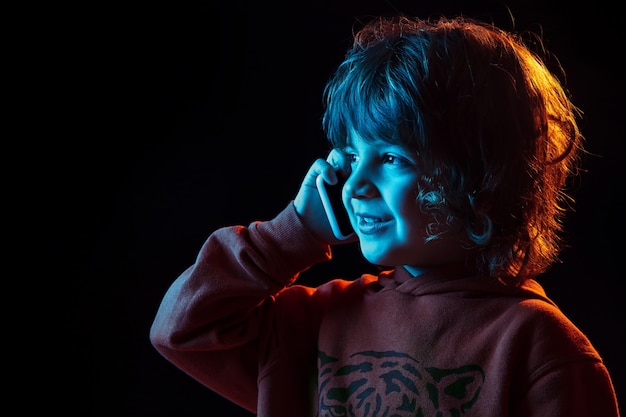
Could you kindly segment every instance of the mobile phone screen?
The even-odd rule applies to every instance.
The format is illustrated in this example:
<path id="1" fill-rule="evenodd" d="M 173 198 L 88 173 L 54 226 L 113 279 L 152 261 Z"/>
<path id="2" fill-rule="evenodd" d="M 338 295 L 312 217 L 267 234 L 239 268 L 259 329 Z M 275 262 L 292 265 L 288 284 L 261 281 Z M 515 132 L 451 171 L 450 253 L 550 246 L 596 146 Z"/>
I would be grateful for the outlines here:
<path id="1" fill-rule="evenodd" d="M 320 195 L 333 232 L 338 239 L 345 239 L 354 233 L 348 214 L 342 202 L 342 189 L 345 181 L 338 174 L 339 180 L 338 184 L 333 185 L 326 183 L 320 175 L 317 179 L 317 184 Z"/>

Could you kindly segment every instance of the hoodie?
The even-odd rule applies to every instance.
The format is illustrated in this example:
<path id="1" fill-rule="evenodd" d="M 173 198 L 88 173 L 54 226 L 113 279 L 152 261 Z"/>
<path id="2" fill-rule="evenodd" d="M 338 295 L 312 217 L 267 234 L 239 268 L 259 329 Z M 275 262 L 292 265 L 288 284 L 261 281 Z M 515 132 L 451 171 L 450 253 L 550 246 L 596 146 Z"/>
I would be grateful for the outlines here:
<path id="1" fill-rule="evenodd" d="M 352 280 L 334 279 L 315 287 L 297 284 L 297 277 L 305 270 L 332 257 L 331 248 L 313 239 L 290 204 L 273 220 L 218 229 L 207 238 L 194 263 L 171 284 L 158 309 L 150 331 L 151 343 L 166 359 L 205 386 L 260 417 L 353 416 L 371 417 L 394 416 L 477 416 L 484 417 L 523 416 L 619 416 L 613 384 L 601 358 L 586 336 L 566 317 L 535 280 L 527 280 L 517 287 L 477 278 L 462 265 L 446 265 L 413 278 L 403 267 L 374 274 L 365 274 Z"/>

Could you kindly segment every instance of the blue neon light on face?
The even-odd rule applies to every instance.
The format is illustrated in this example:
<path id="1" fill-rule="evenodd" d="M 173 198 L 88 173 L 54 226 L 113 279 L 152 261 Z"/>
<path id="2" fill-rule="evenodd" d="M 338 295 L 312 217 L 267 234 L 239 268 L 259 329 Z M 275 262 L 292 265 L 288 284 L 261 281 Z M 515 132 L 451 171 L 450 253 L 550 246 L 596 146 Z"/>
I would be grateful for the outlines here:
<path id="1" fill-rule="evenodd" d="M 442 239 L 426 242 L 427 226 L 432 220 L 431 216 L 421 211 L 416 200 L 420 175 L 419 161 L 415 153 L 402 146 L 375 139 L 364 139 L 353 133 L 348 140 L 348 145 L 343 151 L 347 154 L 351 167 L 351 173 L 344 187 L 343 199 L 352 223 L 359 238 L 361 251 L 367 260 L 378 265 L 389 266 L 413 265 L 419 268 L 448 263 L 451 256 L 457 256 L 458 237 L 454 239 Z"/>

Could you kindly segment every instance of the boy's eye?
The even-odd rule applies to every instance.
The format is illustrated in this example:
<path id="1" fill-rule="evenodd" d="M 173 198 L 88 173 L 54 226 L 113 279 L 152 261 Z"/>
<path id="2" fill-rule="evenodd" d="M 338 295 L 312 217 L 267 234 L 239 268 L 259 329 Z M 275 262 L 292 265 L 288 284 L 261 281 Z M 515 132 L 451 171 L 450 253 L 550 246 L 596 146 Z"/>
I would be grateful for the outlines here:
<path id="1" fill-rule="evenodd" d="M 348 163 L 352 163 L 356 161 L 357 157 L 353 150 L 348 147 L 345 147 L 341 148 L 335 148 L 340 151 L 340 152 L 347 161 Z"/>
<path id="2" fill-rule="evenodd" d="M 383 158 L 383 162 L 396 165 L 401 164 L 406 164 L 410 162 L 405 159 L 405 158 L 390 154 L 385 154 Z"/>

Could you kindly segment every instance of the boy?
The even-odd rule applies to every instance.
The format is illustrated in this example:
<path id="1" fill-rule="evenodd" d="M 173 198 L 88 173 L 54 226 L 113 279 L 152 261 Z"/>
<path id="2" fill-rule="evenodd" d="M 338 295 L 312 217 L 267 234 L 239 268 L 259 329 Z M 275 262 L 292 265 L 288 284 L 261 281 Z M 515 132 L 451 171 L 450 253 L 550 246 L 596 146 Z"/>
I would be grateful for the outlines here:
<path id="1" fill-rule="evenodd" d="M 332 147 L 328 157 L 312 163 L 294 200 L 272 220 L 218 229 L 206 240 L 194 264 L 171 285 L 159 308 L 149 336 L 156 349 L 175 365 L 206 386 L 259 416 L 619 416 L 612 381 L 598 353 L 583 333 L 550 300 L 536 280 L 559 256 L 561 223 L 568 201 L 564 191 L 568 177 L 576 173 L 583 139 L 576 122 L 577 112 L 558 80 L 516 35 L 468 18 L 425 20 L 399 16 L 372 20 L 356 33 L 354 42 L 324 91 L 326 106 L 322 124 Z M 296 284 L 298 275 L 313 265 L 331 259 L 331 246 L 356 241 L 364 257 L 380 269 L 379 275 L 365 274 L 354 280 L 333 279 L 315 288 Z M 344 179 L 342 198 L 355 234 L 341 241 L 332 232 L 315 182 L 318 177 L 330 185 Z"/>

